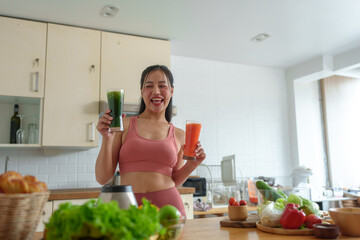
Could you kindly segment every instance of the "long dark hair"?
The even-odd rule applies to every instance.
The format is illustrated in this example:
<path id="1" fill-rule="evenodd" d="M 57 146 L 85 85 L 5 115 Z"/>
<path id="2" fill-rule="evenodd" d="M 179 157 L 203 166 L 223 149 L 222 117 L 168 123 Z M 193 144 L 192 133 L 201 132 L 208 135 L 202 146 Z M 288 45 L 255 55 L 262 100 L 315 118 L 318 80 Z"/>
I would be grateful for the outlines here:
<path id="1" fill-rule="evenodd" d="M 149 73 L 157 70 L 161 70 L 166 76 L 168 80 L 170 83 L 171 87 L 174 87 L 173 82 L 173 76 L 170 70 L 166 66 L 162 65 L 155 65 L 147 67 L 143 72 L 142 72 L 140 84 L 140 87 L 142 90 L 145 80 Z M 165 111 L 165 117 L 168 122 L 171 122 L 172 114 L 172 96 L 167 107 Z M 145 111 L 146 106 L 144 101 L 142 97 L 141 100 L 139 111 L 138 113 L 139 115 Z"/>

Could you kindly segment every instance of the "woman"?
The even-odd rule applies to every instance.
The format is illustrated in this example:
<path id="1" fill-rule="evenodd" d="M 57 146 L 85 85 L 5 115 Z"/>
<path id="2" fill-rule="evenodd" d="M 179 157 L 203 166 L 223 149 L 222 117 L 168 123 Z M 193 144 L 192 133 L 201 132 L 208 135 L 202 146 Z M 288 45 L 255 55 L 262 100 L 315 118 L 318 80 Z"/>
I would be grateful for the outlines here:
<path id="1" fill-rule="evenodd" d="M 119 164 L 122 185 L 131 185 L 138 203 L 140 206 L 143 196 L 159 207 L 170 204 L 178 208 L 182 215 L 186 216 L 183 204 L 179 193 L 176 187 L 181 185 L 203 160 L 207 157 L 199 141 L 197 144 L 196 152 L 196 161 L 188 161 L 184 166 L 183 153 L 183 149 L 185 141 L 185 132 L 181 129 L 175 127 L 170 123 L 172 111 L 172 98 L 174 89 L 173 82 L 173 77 L 170 71 L 166 66 L 155 65 L 147 68 L 143 71 L 141 78 L 141 96 L 142 98 L 138 116 L 128 118 L 124 117 L 124 131 L 113 133 L 108 131 L 112 118 L 110 115 L 110 110 L 106 110 L 99 120 L 97 127 L 102 136 L 102 143 L 95 169 L 96 179 L 102 185 L 107 183 L 113 176 L 117 166 Z"/>

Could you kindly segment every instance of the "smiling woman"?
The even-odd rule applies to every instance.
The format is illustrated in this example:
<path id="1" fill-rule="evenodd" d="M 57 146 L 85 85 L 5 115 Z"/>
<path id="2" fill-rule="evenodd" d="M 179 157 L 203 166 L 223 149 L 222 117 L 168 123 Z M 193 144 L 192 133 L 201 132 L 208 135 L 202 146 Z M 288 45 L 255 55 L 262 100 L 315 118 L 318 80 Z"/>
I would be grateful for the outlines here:
<path id="1" fill-rule="evenodd" d="M 170 123 L 172 114 L 172 98 L 174 90 L 172 73 L 166 66 L 156 65 L 147 68 L 143 72 L 141 78 L 141 96 L 142 98 L 138 116 L 124 119 L 124 131 L 113 133 L 108 131 L 110 123 L 113 119 L 109 114 L 111 110 L 106 110 L 99 120 L 97 128 L 102 135 L 102 144 L 96 164 L 96 179 L 101 184 L 107 183 L 113 175 L 117 166 L 119 166 L 122 185 L 131 185 L 135 194 L 136 200 L 140 206 L 142 202 L 142 198 L 146 198 L 159 207 L 166 205 L 172 205 L 179 209 L 182 215 L 186 216 L 183 204 L 179 193 L 176 187 L 181 185 L 196 168 L 204 160 L 206 156 L 200 143 L 198 141 L 196 147 L 193 153 L 197 156 L 195 161 L 188 161 L 184 166 L 183 153 L 185 138 L 184 130 L 177 128 Z"/>

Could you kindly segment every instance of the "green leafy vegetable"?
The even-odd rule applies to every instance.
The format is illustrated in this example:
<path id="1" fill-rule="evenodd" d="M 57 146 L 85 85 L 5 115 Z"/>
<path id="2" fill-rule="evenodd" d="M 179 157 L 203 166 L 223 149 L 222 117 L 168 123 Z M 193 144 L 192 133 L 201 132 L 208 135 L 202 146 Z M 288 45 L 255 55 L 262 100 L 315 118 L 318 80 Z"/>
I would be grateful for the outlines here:
<path id="1" fill-rule="evenodd" d="M 149 237 L 157 233 L 163 234 L 165 230 L 160 223 L 158 211 L 156 207 L 151 205 L 149 201 L 143 198 L 143 207 L 140 209 L 134 206 L 130 206 L 127 210 L 119 208 L 116 201 L 112 201 L 108 203 L 103 203 L 99 198 L 99 201 L 91 200 L 82 205 L 73 205 L 68 202 L 60 205 L 58 209 L 53 214 L 46 226 L 46 239 L 51 240 L 67 240 L 80 239 L 84 237 L 88 239 L 95 239 L 118 240 L 149 239 Z"/>
<path id="2" fill-rule="evenodd" d="M 300 208 L 303 204 L 303 202 L 301 197 L 293 193 L 292 193 L 288 196 L 287 201 L 288 203 L 292 203 L 297 204 Z"/>
<path id="3" fill-rule="evenodd" d="M 275 201 L 275 205 L 274 208 L 281 211 L 284 210 L 285 206 L 286 206 L 287 202 L 284 198 L 280 198 Z"/>
<path id="4" fill-rule="evenodd" d="M 319 205 L 317 203 L 310 200 L 304 198 L 300 196 L 300 199 L 301 197 L 303 203 L 301 207 L 305 213 L 307 215 L 312 214 L 316 214 L 314 215 L 320 216 L 320 214 Z"/>

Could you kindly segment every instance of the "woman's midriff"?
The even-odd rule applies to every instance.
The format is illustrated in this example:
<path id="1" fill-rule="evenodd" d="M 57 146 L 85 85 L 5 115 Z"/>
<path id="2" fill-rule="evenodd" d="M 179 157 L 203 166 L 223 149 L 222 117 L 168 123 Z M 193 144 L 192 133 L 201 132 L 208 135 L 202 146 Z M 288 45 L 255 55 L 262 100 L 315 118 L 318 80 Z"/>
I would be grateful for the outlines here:
<path id="1" fill-rule="evenodd" d="M 159 173 L 149 172 L 132 172 L 130 173 L 126 173 L 121 175 L 121 184 L 124 185 L 131 185 L 134 193 L 142 193 L 158 191 L 170 188 L 175 186 L 175 184 L 172 179 L 171 177 Z"/>

